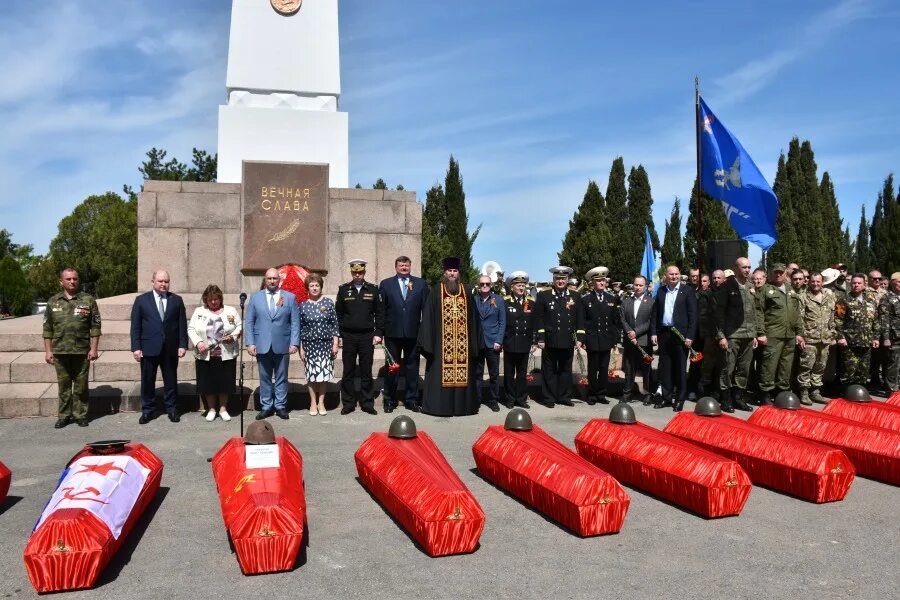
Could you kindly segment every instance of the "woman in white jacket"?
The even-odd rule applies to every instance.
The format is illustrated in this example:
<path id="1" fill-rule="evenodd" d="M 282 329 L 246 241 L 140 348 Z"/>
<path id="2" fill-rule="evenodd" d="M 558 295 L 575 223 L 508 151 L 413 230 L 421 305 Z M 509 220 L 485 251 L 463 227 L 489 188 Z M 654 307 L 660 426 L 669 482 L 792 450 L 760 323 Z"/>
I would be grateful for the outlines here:
<path id="1" fill-rule="evenodd" d="M 227 408 L 228 399 L 235 393 L 236 359 L 239 349 L 239 340 L 242 325 L 239 314 L 236 308 L 224 305 L 222 290 L 213 283 L 206 288 L 201 297 L 202 305 L 195 309 L 188 325 L 188 336 L 194 347 L 193 354 L 195 359 L 197 388 L 206 409 L 206 420 L 212 422 L 217 414 L 225 421 L 231 421 Z"/>

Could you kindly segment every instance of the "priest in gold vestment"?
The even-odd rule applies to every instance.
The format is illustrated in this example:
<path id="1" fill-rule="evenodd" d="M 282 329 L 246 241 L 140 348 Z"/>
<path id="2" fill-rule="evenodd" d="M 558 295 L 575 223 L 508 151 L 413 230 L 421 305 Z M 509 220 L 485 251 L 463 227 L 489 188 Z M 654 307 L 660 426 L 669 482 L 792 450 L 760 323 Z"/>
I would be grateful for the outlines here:
<path id="1" fill-rule="evenodd" d="M 443 275 L 440 282 L 435 285 L 425 305 L 418 340 L 421 353 L 426 359 L 425 383 L 422 404 L 422 412 L 438 416 L 456 416 L 477 414 L 479 406 L 478 397 L 474 388 L 477 351 L 481 339 L 480 320 L 471 296 L 460 279 L 460 258 L 448 258 L 443 261 Z"/>

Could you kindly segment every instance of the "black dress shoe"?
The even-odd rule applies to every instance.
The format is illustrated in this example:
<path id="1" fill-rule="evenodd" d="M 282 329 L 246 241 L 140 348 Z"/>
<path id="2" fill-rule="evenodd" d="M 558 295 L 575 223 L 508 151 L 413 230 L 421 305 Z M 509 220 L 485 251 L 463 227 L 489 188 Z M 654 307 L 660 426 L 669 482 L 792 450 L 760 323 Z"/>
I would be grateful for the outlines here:
<path id="1" fill-rule="evenodd" d="M 510 401 L 504 401 L 506 402 L 501 402 L 502 405 L 508 409 L 510 409 L 514 408 L 515 404 L 514 402 Z"/>
<path id="2" fill-rule="evenodd" d="M 643 398 L 642 403 L 644 406 L 648 406 L 654 403 L 653 399 L 651 394 L 645 394 Z"/>
<path id="3" fill-rule="evenodd" d="M 608 404 L 610 403 L 608 399 L 604 396 L 600 396 L 597 400 L 600 404 Z"/>
<path id="4" fill-rule="evenodd" d="M 364 406 L 360 408 L 365 413 L 373 415 L 377 415 L 378 414 L 377 410 L 374 407 Z"/>
<path id="5" fill-rule="evenodd" d="M 530 409 L 530 405 L 527 401 L 524 401 L 520 402 L 516 402 L 513 407 L 517 407 L 526 409 Z"/>
<path id="6" fill-rule="evenodd" d="M 565 398 L 557 401 L 556 400 L 556 404 L 572 407 L 574 406 L 574 404 L 571 399 Z"/>
<path id="7" fill-rule="evenodd" d="M 490 401 L 485 404 L 491 411 L 495 412 L 499 412 L 500 408 L 498 403 L 495 401 Z"/>
<path id="8" fill-rule="evenodd" d="M 172 412 L 168 413 L 168 418 L 171 422 L 176 423 L 180 422 L 180 418 L 177 412 Z"/>
<path id="9" fill-rule="evenodd" d="M 660 409 L 668 407 L 673 407 L 674 405 L 672 400 L 668 398 L 660 397 L 654 405 L 653 409 Z"/>
<path id="10" fill-rule="evenodd" d="M 58 419 L 54 425 L 54 429 L 59 429 L 63 428 L 68 425 L 70 421 L 70 417 L 62 417 Z"/>
<path id="11" fill-rule="evenodd" d="M 287 411 L 285 410 L 278 410 L 280 411 L 276 411 L 276 415 L 281 419 L 285 420 L 289 419 L 289 415 Z"/>
<path id="12" fill-rule="evenodd" d="M 587 396 L 585 399 L 585 403 L 588 405 L 592 406 L 596 404 L 598 402 L 595 398 L 591 396 Z"/>
<path id="13" fill-rule="evenodd" d="M 673 411 L 676 412 L 681 412 L 683 409 L 684 404 L 685 400 L 680 400 L 676 402 L 675 402 L 673 406 Z"/>
<path id="14" fill-rule="evenodd" d="M 355 407 L 353 406 L 343 406 L 341 410 L 341 415 L 346 415 L 351 413 L 355 411 Z"/>
<path id="15" fill-rule="evenodd" d="M 76 422 L 79 427 L 87 427 L 89 423 L 87 416 L 79 419 Z"/>
<path id="16" fill-rule="evenodd" d="M 385 413 L 391 413 L 393 412 L 395 407 L 390 403 L 385 402 L 384 405 L 383 409 Z"/>
<path id="17" fill-rule="evenodd" d="M 258 420 L 266 419 L 274 414 L 274 410 L 262 410 L 256 415 L 255 419 Z"/>
<path id="18" fill-rule="evenodd" d="M 405 408 L 410 411 L 413 412 L 417 413 L 421 412 L 421 408 L 416 404 L 410 403 L 406 404 L 405 403 Z"/>
<path id="19" fill-rule="evenodd" d="M 139 418 L 139 424 L 142 425 L 149 423 L 151 420 L 151 415 L 144 413 L 143 412 Z"/>

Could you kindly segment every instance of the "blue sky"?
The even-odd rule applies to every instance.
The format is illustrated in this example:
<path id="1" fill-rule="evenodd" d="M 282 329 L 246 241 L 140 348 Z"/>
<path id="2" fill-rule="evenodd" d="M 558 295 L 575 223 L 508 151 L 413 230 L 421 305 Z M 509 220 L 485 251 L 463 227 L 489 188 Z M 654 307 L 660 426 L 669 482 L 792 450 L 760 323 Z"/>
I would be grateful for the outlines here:
<path id="1" fill-rule="evenodd" d="M 870 214 L 885 176 L 900 167 L 900 42 L 900 6 L 889 0 L 758 1 L 753 3 L 544 1 L 426 2 L 340 0 L 342 109 L 350 114 L 350 180 L 368 187 L 379 177 L 423 194 L 442 180 L 451 153 L 460 161 L 471 225 L 484 224 L 475 248 L 475 261 L 496 260 L 508 271 L 522 268 L 541 280 L 555 262 L 567 224 L 591 178 L 605 188 L 611 161 L 622 154 L 627 168 L 641 162 L 649 173 L 654 199 L 654 216 L 660 236 L 676 195 L 686 200 L 694 177 L 693 76 L 699 74 L 704 99 L 742 142 L 771 183 L 779 154 L 794 135 L 812 141 L 819 169 L 831 171 L 844 219 L 855 237 L 861 203 Z M 0 227 L 12 231 L 14 241 L 45 251 L 59 220 L 88 195 L 141 183 L 137 167 L 151 145 L 187 161 L 193 146 L 215 151 L 217 106 L 223 102 L 230 8 L 228 0 L 39 3 L 12 0 L 0 16 L 0 123 Z"/>

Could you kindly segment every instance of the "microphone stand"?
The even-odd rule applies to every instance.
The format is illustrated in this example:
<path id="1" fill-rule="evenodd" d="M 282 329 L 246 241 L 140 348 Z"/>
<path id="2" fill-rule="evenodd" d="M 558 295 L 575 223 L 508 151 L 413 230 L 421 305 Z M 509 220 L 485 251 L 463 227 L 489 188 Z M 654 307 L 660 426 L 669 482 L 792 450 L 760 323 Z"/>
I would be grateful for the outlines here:
<path id="1" fill-rule="evenodd" d="M 246 407 L 244 396 L 244 347 L 243 342 L 241 339 L 239 354 L 240 354 L 239 363 L 239 383 L 240 405 L 240 437 L 244 438 L 244 414 Z M 240 315 L 242 327 L 244 326 L 244 316 L 245 302 L 247 297 L 247 293 L 241 292 L 239 298 L 241 315 Z"/>

